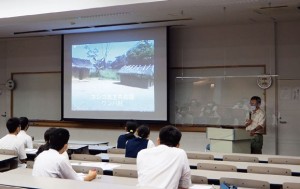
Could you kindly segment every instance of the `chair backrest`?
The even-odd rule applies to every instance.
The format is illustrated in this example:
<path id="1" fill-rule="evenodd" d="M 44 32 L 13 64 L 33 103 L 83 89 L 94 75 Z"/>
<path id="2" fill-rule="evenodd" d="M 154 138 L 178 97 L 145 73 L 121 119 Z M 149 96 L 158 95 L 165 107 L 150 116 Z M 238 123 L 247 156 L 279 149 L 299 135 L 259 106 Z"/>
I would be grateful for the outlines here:
<path id="1" fill-rule="evenodd" d="M 211 154 L 207 154 L 195 153 L 187 152 L 187 155 L 188 159 L 195 159 L 210 160 L 214 160 L 214 156 Z"/>
<path id="2" fill-rule="evenodd" d="M 273 158 L 268 158 L 268 163 L 279 164 L 289 164 L 296 165 L 300 165 L 300 159 L 288 158 L 272 157 Z"/>
<path id="3" fill-rule="evenodd" d="M 27 161 L 27 165 L 26 168 L 32 169 L 34 164 L 34 161 Z"/>
<path id="4" fill-rule="evenodd" d="M 220 178 L 220 183 L 226 182 L 225 183 L 239 187 L 251 188 L 262 189 L 270 189 L 270 185 L 269 183 L 265 181 L 255 180 L 248 179 L 232 178 Z"/>
<path id="5" fill-rule="evenodd" d="M 103 175 L 103 169 L 98 167 L 94 168 L 93 166 L 93 168 L 86 166 L 76 165 L 72 165 L 72 167 L 76 172 L 81 173 L 88 173 L 90 169 L 91 170 L 96 170 L 97 172 L 97 174 Z"/>
<path id="6" fill-rule="evenodd" d="M 197 169 L 206 170 L 220 171 L 237 172 L 237 167 L 232 165 L 217 164 L 209 163 L 198 163 L 197 165 Z"/>
<path id="7" fill-rule="evenodd" d="M 247 172 L 250 173 L 268 174 L 279 175 L 284 175 L 291 176 L 292 174 L 290 169 L 284 168 L 271 167 L 257 166 L 248 166 L 247 168 Z"/>
<path id="8" fill-rule="evenodd" d="M 121 169 L 116 168 L 114 169 L 113 170 L 113 176 L 127 177 L 136 178 L 138 177 L 137 170 Z"/>
<path id="9" fill-rule="evenodd" d="M 300 183 L 294 183 L 287 182 L 283 183 L 282 187 L 283 185 L 282 189 L 299 189 L 300 187 Z"/>
<path id="10" fill-rule="evenodd" d="M 193 184 L 208 184 L 208 179 L 206 177 L 197 175 L 191 175 L 191 180 Z"/>
<path id="11" fill-rule="evenodd" d="M 114 163 L 129 164 L 136 164 L 136 158 L 119 157 L 110 157 L 109 160 L 109 162 Z"/>
<path id="12" fill-rule="evenodd" d="M 16 155 L 17 156 L 18 155 L 17 152 L 18 151 L 5 149 L 0 149 L 0 154 L 9 155 Z"/>
<path id="13" fill-rule="evenodd" d="M 125 149 L 115 148 L 111 148 L 107 150 L 107 153 L 116 154 L 125 154 Z"/>
<path id="14" fill-rule="evenodd" d="M 230 161 L 245 162 L 254 162 L 258 163 L 259 161 L 258 157 L 245 156 L 233 155 L 223 155 L 223 161 Z"/>
<path id="15" fill-rule="evenodd" d="M 72 160 L 76 160 L 91 161 L 100 162 L 102 161 L 101 157 L 93 155 L 87 154 L 72 154 L 71 157 Z"/>

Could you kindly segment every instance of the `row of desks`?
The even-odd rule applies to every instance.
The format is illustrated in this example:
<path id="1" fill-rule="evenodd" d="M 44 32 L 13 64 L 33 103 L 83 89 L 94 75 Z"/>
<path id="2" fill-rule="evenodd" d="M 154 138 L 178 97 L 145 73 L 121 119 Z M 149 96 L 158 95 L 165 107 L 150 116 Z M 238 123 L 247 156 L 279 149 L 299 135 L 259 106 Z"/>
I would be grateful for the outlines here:
<path id="1" fill-rule="evenodd" d="M 32 169 L 24 169 L 16 169 L 0 174 L 0 184 L 4 184 L 9 185 L 25 187 L 50 189 L 57 188 L 69 188 L 76 189 L 83 188 L 88 189 L 93 187 L 102 188 L 110 187 L 114 189 L 123 188 L 125 189 L 130 188 L 140 188 L 136 186 L 138 182 L 137 178 L 122 177 L 102 175 L 98 175 L 96 179 L 91 182 L 76 181 L 64 179 L 60 179 L 40 177 L 35 177 L 31 176 L 32 172 Z M 201 184 L 195 184 L 189 189 L 211 189 L 212 187 L 211 185 Z M 18 179 L 18 181 L 13 183 L 12 184 L 11 179 L 17 178 L 22 177 L 22 179 Z M 214 189 L 219 189 L 219 186 L 214 186 Z M 151 188 L 149 187 L 139 187 L 144 189 Z M 2 182 L 2 178 L 7 180 Z M 240 189 L 249 189 L 247 188 L 239 188 Z"/>
<path id="2" fill-rule="evenodd" d="M 268 167 L 285 168 L 290 169 L 293 175 L 298 176 L 300 175 L 300 165 L 279 164 L 261 163 L 242 162 L 224 161 L 205 160 L 197 159 L 189 159 L 189 164 L 192 170 L 193 169 L 197 169 L 197 164 L 200 163 L 209 163 L 216 164 L 233 165 L 237 167 L 238 171 L 242 172 L 246 172 L 248 166 L 253 166 Z M 125 157 L 124 154 L 109 154 L 101 153 L 103 154 L 99 154 L 96 156 L 100 156 L 103 162 L 109 162 L 109 158 L 112 157 Z"/>
<path id="3" fill-rule="evenodd" d="M 216 183 L 218 184 L 220 179 L 223 177 L 234 178 L 240 179 L 244 179 L 259 180 L 269 182 L 273 188 L 281 188 L 282 184 L 285 182 L 300 183 L 300 181 L 299 177 L 293 176 L 272 175 L 264 174 L 245 173 L 237 172 L 228 172 L 218 171 L 200 170 L 192 169 L 191 172 L 192 175 L 200 176 L 204 176 L 208 179 L 209 183 Z M 120 166 L 113 169 L 116 170 L 132 170 L 136 171 L 137 169 L 136 165 L 130 164 L 124 164 Z"/>
<path id="4" fill-rule="evenodd" d="M 208 154 L 213 155 L 215 160 L 223 160 L 223 156 L 226 155 L 233 155 L 249 157 L 256 157 L 258 158 L 260 163 L 268 163 L 268 159 L 271 158 L 279 158 L 296 159 L 300 160 L 300 157 L 298 156 L 290 156 L 278 155 L 260 154 L 254 154 L 236 153 L 229 153 L 211 152 L 207 152 L 191 151 L 187 151 L 187 153 L 205 154 Z"/>

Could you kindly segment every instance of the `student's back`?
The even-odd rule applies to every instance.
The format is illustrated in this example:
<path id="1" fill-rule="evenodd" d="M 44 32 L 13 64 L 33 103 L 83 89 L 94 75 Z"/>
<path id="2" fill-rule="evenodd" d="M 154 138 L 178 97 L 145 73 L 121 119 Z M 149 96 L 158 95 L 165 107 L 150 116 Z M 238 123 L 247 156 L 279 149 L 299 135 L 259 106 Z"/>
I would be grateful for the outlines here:
<path id="1" fill-rule="evenodd" d="M 165 126 L 160 130 L 158 142 L 158 146 L 151 148 L 142 150 L 138 153 L 137 160 L 138 182 L 138 186 L 143 186 L 160 188 L 167 189 L 184 188 L 188 188 L 191 184 L 191 178 L 189 164 L 185 151 L 179 148 L 179 142 L 181 138 L 181 134 L 179 130 L 172 126 Z"/>
<path id="2" fill-rule="evenodd" d="M 10 133 L 0 139 L 0 149 L 4 149 L 13 150 L 17 152 L 20 162 L 25 162 L 27 158 L 25 151 L 24 145 L 20 139 L 17 136 L 20 130 L 19 119 L 17 118 L 11 118 L 7 121 L 6 125 L 9 132 Z"/>
<path id="3" fill-rule="evenodd" d="M 126 146 L 125 157 L 136 158 L 139 151 L 143 150 L 141 149 L 146 149 L 148 144 L 148 140 L 147 139 L 139 138 L 136 138 L 128 140 Z"/>
<path id="4" fill-rule="evenodd" d="M 126 148 L 125 157 L 136 158 L 139 151 L 146 148 L 150 148 L 155 146 L 153 142 L 150 140 L 148 138 L 150 134 L 150 130 L 148 126 L 144 125 L 141 125 L 141 126 L 137 128 L 137 134 L 138 136 L 139 137 L 128 140 L 126 144 Z"/>
<path id="5" fill-rule="evenodd" d="M 33 148 L 33 144 L 31 136 L 30 136 L 25 132 L 28 130 L 29 126 L 29 122 L 28 118 L 24 117 L 20 117 L 19 120 L 20 120 L 21 130 L 18 134 L 19 135 L 17 135 L 19 139 L 23 142 L 25 148 L 29 148 L 31 149 Z"/>
<path id="6" fill-rule="evenodd" d="M 117 144 L 117 148 L 125 149 L 126 143 L 129 140 L 135 138 L 135 135 L 134 134 L 136 130 L 137 124 L 135 121 L 127 121 L 126 124 L 125 129 L 127 133 L 125 134 L 123 134 L 118 137 Z"/>
<path id="7" fill-rule="evenodd" d="M 126 145 L 126 142 L 131 139 L 136 138 L 134 134 L 132 133 L 125 133 L 127 134 L 123 134 L 118 137 L 117 146 L 117 148 L 125 149 Z"/>

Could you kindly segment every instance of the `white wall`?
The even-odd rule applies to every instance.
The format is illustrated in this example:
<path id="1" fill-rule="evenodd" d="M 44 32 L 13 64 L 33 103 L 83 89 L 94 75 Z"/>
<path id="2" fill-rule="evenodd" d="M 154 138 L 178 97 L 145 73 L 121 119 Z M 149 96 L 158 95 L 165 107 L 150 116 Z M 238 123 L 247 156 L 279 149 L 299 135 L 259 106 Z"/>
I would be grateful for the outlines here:
<path id="1" fill-rule="evenodd" d="M 170 30 L 170 52 L 169 67 L 179 67 L 183 66 L 192 67 L 234 65 L 267 65 L 267 73 L 274 74 L 275 65 L 274 54 L 274 28 L 272 23 L 267 23 L 263 24 L 202 27 L 180 28 Z M 6 73 L 6 78 L 9 78 L 11 72 L 39 71 L 60 71 L 60 58 L 61 54 L 60 39 L 59 35 L 58 36 L 42 37 L 18 39 L 10 39 L 6 41 L 0 41 L 0 49 L 2 48 L 6 54 L 0 54 L 0 73 Z M 280 68 L 289 61 L 290 53 L 289 49 L 293 47 L 299 48 L 300 43 L 299 38 L 299 23 L 293 22 L 289 23 L 279 24 L 279 33 L 280 45 L 283 49 L 279 48 L 278 59 Z M 107 140 L 111 144 L 115 144 L 116 139 L 123 130 L 89 129 L 80 129 L 70 128 L 71 139 L 76 140 Z M 272 115 L 274 114 L 275 94 L 275 86 L 267 90 L 267 109 L 269 106 L 268 124 L 268 133 L 265 138 L 264 153 L 275 154 L 275 130 L 276 124 L 272 124 L 273 122 Z M 204 150 L 204 147 L 208 142 L 205 137 L 205 133 L 193 132 L 184 132 L 181 145 L 185 150 Z M 299 77 L 298 73 L 300 57 L 296 50 L 292 49 L 293 53 L 292 69 L 286 68 L 282 69 L 282 74 L 292 77 L 289 73 L 292 73 L 293 77 Z M 45 128 L 30 127 L 29 133 L 37 139 L 42 139 Z M 0 103 L 4 100 L 6 104 L 4 108 L 0 105 L 1 111 L 10 112 L 10 97 L 8 93 L 5 97 L 0 95 Z M 150 137 L 154 142 L 158 135 L 158 131 L 153 131 Z M 1 137 L 5 134 L 1 125 Z M 292 31 L 294 37 L 290 37 Z M 288 49 L 284 48 L 288 45 Z M 3 118 L 1 120 L 3 126 Z"/>

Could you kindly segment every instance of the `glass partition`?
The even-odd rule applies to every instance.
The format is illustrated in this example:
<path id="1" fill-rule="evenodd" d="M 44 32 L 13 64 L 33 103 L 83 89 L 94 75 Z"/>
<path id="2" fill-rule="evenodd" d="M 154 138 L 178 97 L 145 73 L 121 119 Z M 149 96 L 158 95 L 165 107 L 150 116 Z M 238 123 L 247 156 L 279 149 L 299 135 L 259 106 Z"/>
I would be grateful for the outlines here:
<path id="1" fill-rule="evenodd" d="M 264 67 L 238 67 L 220 68 L 189 68 L 171 69 L 170 78 L 171 76 L 170 97 L 170 122 L 175 125 L 180 124 L 188 126 L 243 126 L 247 117 L 249 114 L 249 101 L 252 96 L 259 96 L 262 100 L 261 108 L 265 110 L 265 90 L 259 87 L 257 81 L 258 77 L 265 73 Z"/>

